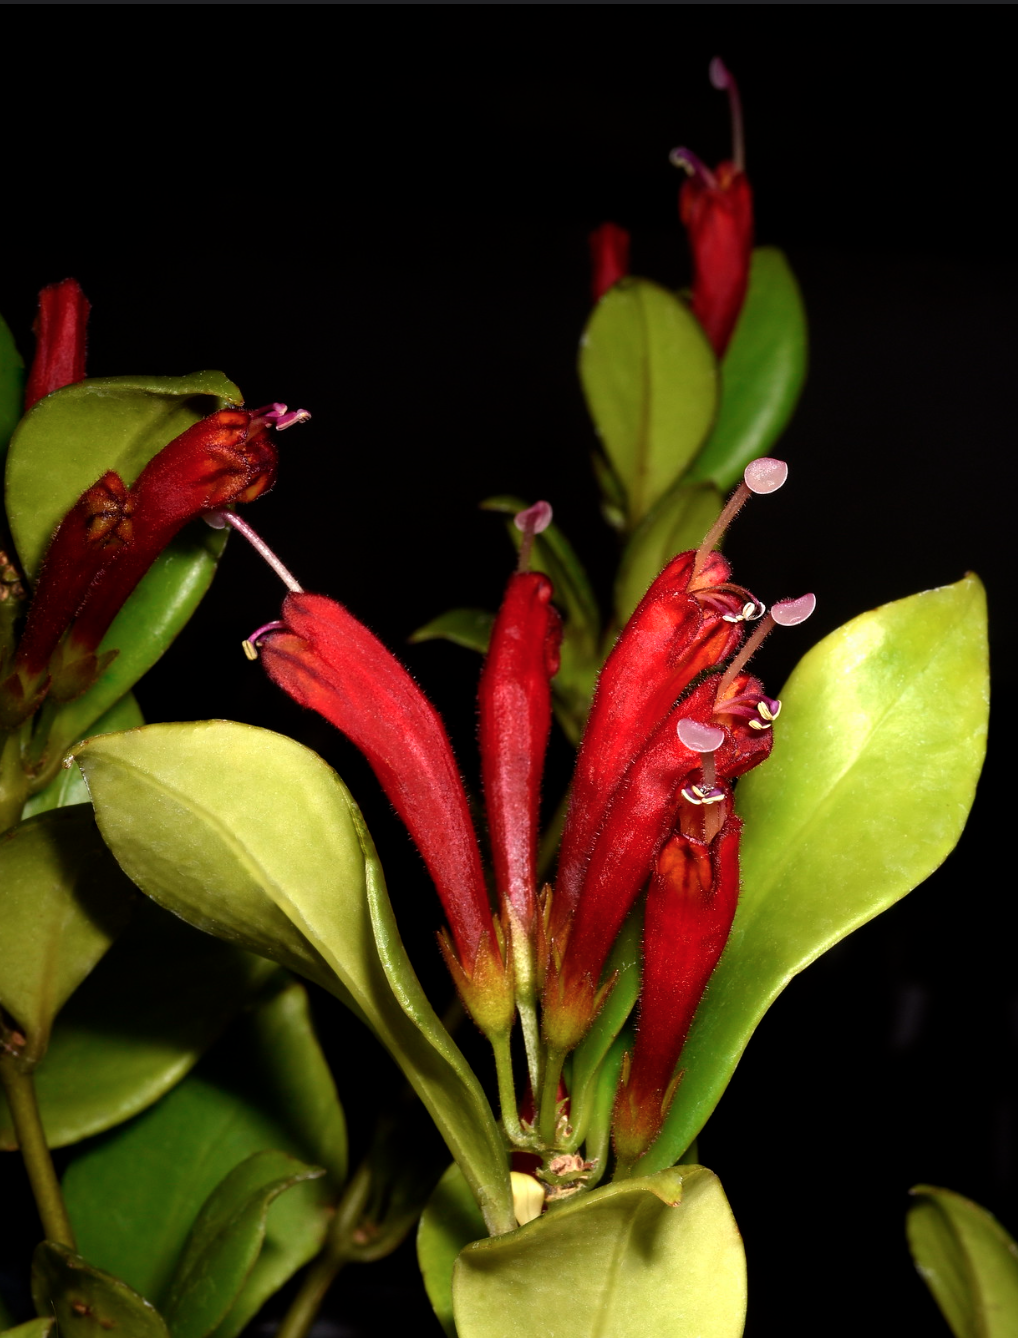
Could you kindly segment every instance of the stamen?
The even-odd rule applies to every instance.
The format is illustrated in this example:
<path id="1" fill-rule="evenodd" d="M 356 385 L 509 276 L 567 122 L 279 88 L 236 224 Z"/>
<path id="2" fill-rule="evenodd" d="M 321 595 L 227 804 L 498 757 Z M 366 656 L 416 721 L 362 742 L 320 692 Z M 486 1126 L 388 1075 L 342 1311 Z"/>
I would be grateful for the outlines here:
<path id="1" fill-rule="evenodd" d="M 716 176 L 694 152 L 684 147 L 677 147 L 670 152 L 669 160 L 672 165 L 686 171 L 688 175 L 697 179 L 711 189 L 718 189 L 718 181 Z"/>
<path id="2" fill-rule="evenodd" d="M 693 579 L 697 576 L 732 521 L 752 494 L 767 494 L 780 488 L 787 479 L 788 469 L 785 462 L 768 457 L 761 457 L 747 464 L 744 474 L 744 480 L 733 493 L 717 520 L 707 533 L 697 552 L 694 562 Z"/>
<path id="3" fill-rule="evenodd" d="M 688 802 L 696 806 L 709 806 L 725 800 L 725 793 L 723 789 L 715 786 L 708 787 L 705 782 L 703 785 L 692 785 L 688 787 L 683 787 L 680 793 Z"/>
<path id="4" fill-rule="evenodd" d="M 732 127 L 732 162 L 739 171 L 745 171 L 745 151 L 743 122 L 741 100 L 735 79 L 719 57 L 715 57 L 710 63 L 709 72 L 710 82 L 714 88 L 728 93 Z"/>
<path id="5" fill-rule="evenodd" d="M 225 524 L 238 531 L 252 546 L 276 573 L 292 593 L 303 593 L 303 588 L 282 562 L 249 525 L 234 512 L 225 510 L 208 514 L 204 520 L 214 528 L 222 528 Z"/>
<path id="6" fill-rule="evenodd" d="M 745 603 L 739 614 L 722 614 L 722 620 L 733 624 L 745 621 L 757 621 L 766 611 L 766 605 L 752 600 Z"/>
<path id="7" fill-rule="evenodd" d="M 678 721 L 676 729 L 679 740 L 685 747 L 699 753 L 703 775 L 702 785 L 690 787 L 698 799 L 688 799 L 693 803 L 708 804 L 713 803 L 724 797 L 723 792 L 714 790 L 716 776 L 713 753 L 724 743 L 726 736 L 723 728 L 684 717 Z M 689 798 L 684 789 L 683 795 Z"/>
<path id="8" fill-rule="evenodd" d="M 523 538 L 519 553 L 518 572 L 525 572 L 529 570 L 530 556 L 535 535 L 544 531 L 551 523 L 553 516 L 553 509 L 547 501 L 539 500 L 530 507 L 521 511 L 514 516 L 514 523 L 517 529 L 522 532 Z"/>
<path id="9" fill-rule="evenodd" d="M 256 410 L 252 411 L 252 422 L 259 420 L 267 423 L 278 431 L 282 431 L 299 423 L 307 421 L 311 418 L 310 412 L 304 409 L 289 411 L 286 403 L 274 402 Z"/>
<path id="10" fill-rule="evenodd" d="M 249 660 L 254 661 L 258 658 L 257 646 L 261 637 L 271 631 L 285 629 L 285 623 L 277 620 L 261 626 L 241 643 L 245 655 Z"/>
<path id="11" fill-rule="evenodd" d="M 719 682 L 715 699 L 719 713 L 724 713 L 723 695 L 726 689 L 757 650 L 775 625 L 794 626 L 806 620 L 814 610 L 816 605 L 815 595 L 810 593 L 793 600 L 780 601 L 772 606 L 722 676 Z"/>

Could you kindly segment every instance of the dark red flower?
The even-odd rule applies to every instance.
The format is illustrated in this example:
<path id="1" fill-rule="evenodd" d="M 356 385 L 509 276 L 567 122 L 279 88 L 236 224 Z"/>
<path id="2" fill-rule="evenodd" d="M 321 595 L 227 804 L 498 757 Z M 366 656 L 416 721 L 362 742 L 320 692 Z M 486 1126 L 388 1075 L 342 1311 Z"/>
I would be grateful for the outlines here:
<path id="1" fill-rule="evenodd" d="M 592 297 L 596 304 L 612 286 L 629 274 L 630 233 L 612 222 L 605 222 L 589 234 L 589 242 L 591 261 L 591 275 Z"/>
<path id="2" fill-rule="evenodd" d="M 25 410 L 29 409 L 40 399 L 56 390 L 84 379 L 86 364 L 86 330 L 90 306 L 76 279 L 66 279 L 42 289 L 39 299 L 39 310 L 35 325 L 37 341 L 35 355 L 28 375 L 25 394 Z"/>
<path id="3" fill-rule="evenodd" d="M 752 192 L 745 173 L 742 140 L 741 110 L 736 83 L 719 59 L 711 64 L 711 79 L 716 87 L 728 90 L 732 109 L 734 147 L 732 160 L 722 162 L 712 172 L 695 153 L 683 147 L 672 151 L 671 160 L 690 174 L 680 191 L 679 208 L 681 221 L 687 229 L 693 265 L 692 308 L 719 358 L 724 354 L 741 311 L 747 290 L 753 243 L 754 225 Z"/>

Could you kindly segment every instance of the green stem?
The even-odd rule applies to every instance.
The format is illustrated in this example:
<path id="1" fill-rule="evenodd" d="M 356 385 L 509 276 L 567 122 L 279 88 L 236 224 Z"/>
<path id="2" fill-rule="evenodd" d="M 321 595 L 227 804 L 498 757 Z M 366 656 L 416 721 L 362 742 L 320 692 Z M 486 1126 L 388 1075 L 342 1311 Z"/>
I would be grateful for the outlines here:
<path id="1" fill-rule="evenodd" d="M 46 1239 L 74 1250 L 76 1245 L 73 1233 L 40 1119 L 32 1075 L 19 1071 L 11 1057 L 5 1056 L 0 1059 L 0 1081 L 3 1085 L 19 1147 L 22 1154 Z"/>
<path id="2" fill-rule="evenodd" d="M 371 1186 L 370 1169 L 365 1161 L 349 1181 L 340 1201 L 323 1250 L 309 1267 L 298 1291 L 276 1333 L 276 1338 L 305 1338 L 316 1318 L 322 1303 L 335 1278 L 353 1254 L 353 1237 L 366 1205 Z"/>
<path id="3" fill-rule="evenodd" d="M 510 1140 L 519 1147 L 525 1142 L 519 1119 L 516 1101 L 509 1032 L 489 1037 L 494 1052 L 499 1098 L 503 1125 Z"/>
<path id="4" fill-rule="evenodd" d="M 557 1137 L 558 1113 L 558 1087 L 566 1052 L 549 1048 L 546 1058 L 545 1076 L 541 1094 L 539 1131 L 542 1141 L 548 1149 L 555 1146 Z"/>
<path id="5" fill-rule="evenodd" d="M 7 735 L 5 739 L 0 736 L 0 832 L 6 831 L 18 822 L 28 793 L 28 780 L 22 763 L 21 740 L 21 728 Z"/>
<path id="6" fill-rule="evenodd" d="M 532 997 L 526 998 L 518 996 L 517 1005 L 521 1023 L 528 1066 L 528 1070 L 532 1092 L 537 1093 L 542 1090 L 544 1057 L 535 1001 Z"/>

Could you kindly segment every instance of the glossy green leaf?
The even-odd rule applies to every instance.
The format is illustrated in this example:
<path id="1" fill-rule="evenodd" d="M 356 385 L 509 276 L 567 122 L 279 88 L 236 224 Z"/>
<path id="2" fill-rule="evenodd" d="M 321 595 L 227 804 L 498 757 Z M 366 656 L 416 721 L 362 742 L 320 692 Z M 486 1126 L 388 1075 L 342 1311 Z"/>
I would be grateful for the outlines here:
<path id="1" fill-rule="evenodd" d="M 265 1235 L 269 1207 L 282 1192 L 325 1173 L 321 1168 L 308 1166 L 280 1151 L 268 1150 L 253 1153 L 228 1173 L 208 1198 L 196 1219 L 176 1267 L 163 1309 L 174 1338 L 206 1338 L 226 1317 L 258 1259 Z"/>
<path id="2" fill-rule="evenodd" d="M 54 530 L 78 497 L 107 470 L 116 470 L 128 485 L 133 483 L 147 462 L 167 443 L 203 417 L 223 407 L 243 403 L 238 389 L 219 372 L 201 372 L 181 377 L 114 377 L 84 380 L 43 398 L 25 415 L 11 441 L 8 460 L 6 504 L 9 523 L 24 570 L 34 578 Z"/>
<path id="3" fill-rule="evenodd" d="M 42 790 L 28 800 L 22 813 L 23 820 L 57 808 L 91 802 L 83 779 L 76 765 L 60 768 L 56 777 Z M 144 718 L 136 699 L 132 693 L 127 693 L 91 726 L 91 734 L 112 733 L 144 725 Z"/>
<path id="4" fill-rule="evenodd" d="M 495 615 L 486 610 L 471 608 L 455 608 L 442 614 L 416 630 L 408 639 L 413 644 L 439 639 L 446 640 L 465 648 L 486 654 L 490 640 L 491 631 Z"/>
<path id="5" fill-rule="evenodd" d="M 227 531 L 213 531 L 200 520 L 185 528 L 162 553 L 119 612 L 99 647 L 99 653 L 116 648 L 119 652 L 108 669 L 84 695 L 58 709 L 51 726 L 49 752 L 52 757 L 61 756 L 71 746 L 96 731 L 95 722 L 117 702 L 156 663 L 184 627 L 209 588 L 226 541 Z"/>
<path id="6" fill-rule="evenodd" d="M 54 1315 L 61 1334 L 82 1338 L 108 1338 L 111 1332 L 122 1334 L 126 1338 L 171 1338 L 165 1323 L 154 1307 L 143 1297 L 119 1279 L 91 1265 L 81 1256 L 62 1246 L 49 1242 L 44 1242 L 37 1247 L 33 1258 L 32 1279 L 33 1300 L 40 1315 Z"/>
<path id="7" fill-rule="evenodd" d="M 0 1334 L 4 1334 L 14 1326 L 14 1318 L 7 1305 L 2 1292 L 0 1292 Z"/>
<path id="8" fill-rule="evenodd" d="M 716 422 L 706 443 L 689 472 L 688 480 L 712 480 L 724 492 L 738 482 L 746 465 L 756 457 L 769 454 L 793 414 L 805 381 L 808 350 L 808 334 L 805 309 L 800 289 L 783 252 L 772 246 L 754 249 L 747 298 L 721 366 L 721 393 Z"/>
<path id="9" fill-rule="evenodd" d="M 0 471 L 3 467 L 7 444 L 22 414 L 23 409 L 25 373 L 23 360 L 18 350 L 11 331 L 1 315 L 0 318 Z"/>
<path id="10" fill-rule="evenodd" d="M 642 922 L 642 905 L 629 915 L 614 946 L 605 970 L 604 980 L 616 976 L 615 984 L 587 1034 L 573 1053 L 570 1092 L 571 1122 L 575 1131 L 569 1146 L 578 1147 L 584 1140 L 597 1085 L 599 1071 L 616 1037 L 628 1019 L 637 1001 L 640 983 Z"/>
<path id="11" fill-rule="evenodd" d="M 465 1246 L 487 1236 L 485 1225 L 469 1187 L 458 1166 L 454 1162 L 448 1168 L 435 1188 L 421 1217 L 416 1240 L 418 1263 L 429 1300 L 441 1325 L 450 1338 L 457 1338 L 453 1315 L 452 1282 L 455 1260 Z"/>
<path id="12" fill-rule="evenodd" d="M 118 1274 L 162 1308 L 170 1305 L 175 1283 L 184 1284 L 175 1271 L 197 1217 L 227 1176 L 255 1152 L 278 1151 L 327 1169 L 328 1177 L 296 1187 L 277 1199 L 269 1208 L 266 1239 L 241 1295 L 217 1329 L 220 1338 L 237 1334 L 272 1293 L 319 1250 L 348 1164 L 345 1125 L 329 1070 L 311 1028 L 304 987 L 285 981 L 254 1013 L 237 1022 L 191 1074 L 155 1106 L 88 1149 L 70 1165 L 64 1179 L 64 1194 L 82 1251 L 99 1265 Z"/>
<path id="13" fill-rule="evenodd" d="M 581 341 L 579 370 L 588 406 L 610 462 L 627 493 L 630 525 L 637 523 L 687 467 L 707 437 L 717 409 L 718 377 L 716 360 L 704 332 L 682 299 L 646 279 L 630 278 L 614 285 L 595 307 Z"/>
<path id="14" fill-rule="evenodd" d="M 965 825 L 984 757 L 988 702 L 985 593 L 977 577 L 971 575 L 954 585 L 924 592 L 863 614 L 832 633 L 804 656 L 780 695 L 783 705 L 771 759 L 739 783 L 735 804 L 746 820 L 742 840 L 742 892 L 731 938 L 698 1012 L 680 1062 L 684 1074 L 663 1131 L 639 1166 L 654 1171 L 682 1154 L 714 1108 L 759 1020 L 792 977 L 841 939 L 884 910 L 925 879 L 949 854 Z"/>
<path id="15" fill-rule="evenodd" d="M 623 555 L 615 585 L 616 620 L 620 626 L 628 620 L 652 582 L 674 555 L 698 547 L 721 511 L 722 498 L 712 483 L 689 485 L 682 481 L 662 496 L 631 537 Z"/>
<path id="16" fill-rule="evenodd" d="M 0 1003 L 28 1039 L 23 1054 L 34 1063 L 44 1055 L 53 1021 L 62 1006 L 101 959 L 127 921 L 136 895 L 98 834 L 90 805 L 79 805 L 30 818 L 0 838 Z"/>
<path id="17" fill-rule="evenodd" d="M 513 1222 L 505 1148 L 480 1084 L 425 998 L 399 937 L 377 856 L 356 805 L 335 773 L 314 753 L 284 736 L 227 721 L 195 724 L 160 725 L 88 741 L 75 754 L 90 789 L 102 833 L 125 870 L 148 895 L 197 926 L 288 965 L 324 985 L 365 1019 L 405 1072 L 467 1176 L 493 1230 Z"/>
<path id="18" fill-rule="evenodd" d="M 36 1071 L 35 1084 L 43 1122 L 50 1147 L 63 1147 L 118 1125 L 148 1107 L 183 1078 L 235 1015 L 246 1006 L 253 993 L 277 970 L 274 964 L 200 933 L 150 902 L 141 898 L 129 924 L 116 943 L 58 1014 L 45 1058 Z M 7 1107 L 0 1091 L 0 1150 L 16 1147 Z"/>
<path id="19" fill-rule="evenodd" d="M 457 1338 L 503 1338 L 509 1334 L 537 1334 L 571 1338 L 741 1338 L 746 1310 L 745 1258 L 740 1234 L 717 1177 L 707 1169 L 693 1165 L 575 1195 L 511 1235 L 470 1243 L 459 1255 L 454 1266 L 453 1297 Z"/>
<path id="20" fill-rule="evenodd" d="M 44 1317 L 30 1320 L 14 1328 L 6 1329 L 0 1332 L 0 1338 L 48 1338 L 54 1332 L 56 1321 L 51 1317 Z"/>
<path id="21" fill-rule="evenodd" d="M 907 1215 L 907 1237 L 914 1261 L 956 1338 L 1018 1338 L 1018 1245 L 996 1219 L 979 1205 L 950 1190 L 921 1184 L 910 1191 L 916 1198 Z"/>

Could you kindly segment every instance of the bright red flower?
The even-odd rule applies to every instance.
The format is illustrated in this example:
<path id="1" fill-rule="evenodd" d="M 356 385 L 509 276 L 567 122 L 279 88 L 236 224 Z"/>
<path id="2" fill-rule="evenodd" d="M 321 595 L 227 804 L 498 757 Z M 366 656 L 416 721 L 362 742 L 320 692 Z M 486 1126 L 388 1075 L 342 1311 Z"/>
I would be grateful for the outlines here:
<path id="1" fill-rule="evenodd" d="M 629 274 L 630 233 L 612 222 L 605 222 L 589 234 L 589 242 L 591 261 L 591 275 L 592 297 L 596 304 L 610 288 Z"/>
<path id="2" fill-rule="evenodd" d="M 733 160 L 721 162 L 713 172 L 691 151 L 685 148 L 673 150 L 671 160 L 690 174 L 680 191 L 679 213 L 688 234 L 693 264 L 692 308 L 720 359 L 726 350 L 744 302 L 748 284 L 754 232 L 753 199 L 743 162 L 741 110 L 736 83 L 719 59 L 711 64 L 711 79 L 716 87 L 728 90 L 732 108 L 734 145 Z"/>
<path id="3" fill-rule="evenodd" d="M 84 379 L 86 363 L 86 330 L 90 306 L 76 279 L 67 279 L 42 289 L 39 300 L 39 310 L 35 326 L 37 341 L 35 354 L 27 380 L 25 396 L 26 411 L 40 399 L 56 390 Z"/>

